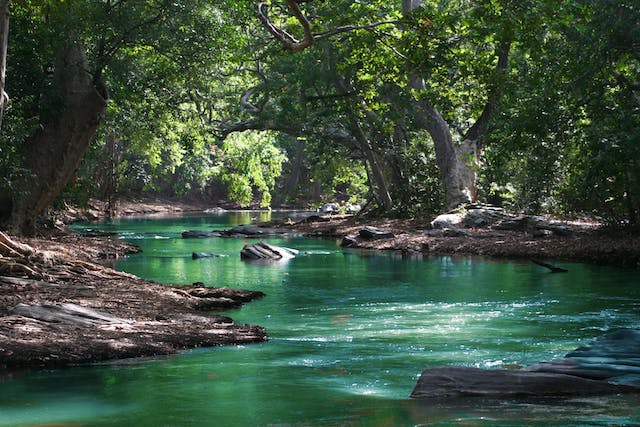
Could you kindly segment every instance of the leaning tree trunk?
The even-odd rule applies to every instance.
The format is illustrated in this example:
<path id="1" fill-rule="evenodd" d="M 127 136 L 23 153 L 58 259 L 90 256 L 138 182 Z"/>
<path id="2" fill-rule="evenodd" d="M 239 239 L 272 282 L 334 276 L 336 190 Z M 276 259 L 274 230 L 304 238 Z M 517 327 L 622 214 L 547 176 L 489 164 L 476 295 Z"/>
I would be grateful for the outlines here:
<path id="1" fill-rule="evenodd" d="M 0 128 L 2 123 L 2 119 L 4 112 L 4 108 L 8 101 L 8 97 L 5 90 L 6 62 L 8 47 L 9 21 L 9 0 L 0 0 Z"/>
<path id="2" fill-rule="evenodd" d="M 88 71 L 89 68 L 83 45 L 77 41 L 72 41 L 59 52 L 56 61 L 51 90 L 46 96 L 41 114 L 41 125 L 26 141 L 24 147 L 25 168 L 28 172 L 15 199 L 10 223 L 13 233 L 24 235 L 32 235 L 35 231 L 36 220 L 52 203 L 75 172 L 93 137 L 105 110 L 107 98 L 106 90 L 100 81 L 96 82 Z"/>
<path id="3" fill-rule="evenodd" d="M 439 167 L 445 195 L 445 202 L 447 209 L 452 209 L 462 204 L 475 201 L 477 193 L 476 186 L 476 174 L 474 165 L 476 161 L 476 142 L 470 140 L 458 145 L 454 143 L 450 127 L 436 108 L 427 99 L 414 99 L 414 112 L 417 125 L 428 132 L 433 140 L 437 163 Z M 424 92 L 426 88 L 423 79 L 409 71 L 408 84 L 411 89 L 420 92 Z M 422 0 L 403 0 L 402 5 L 405 16 L 422 5 Z"/>

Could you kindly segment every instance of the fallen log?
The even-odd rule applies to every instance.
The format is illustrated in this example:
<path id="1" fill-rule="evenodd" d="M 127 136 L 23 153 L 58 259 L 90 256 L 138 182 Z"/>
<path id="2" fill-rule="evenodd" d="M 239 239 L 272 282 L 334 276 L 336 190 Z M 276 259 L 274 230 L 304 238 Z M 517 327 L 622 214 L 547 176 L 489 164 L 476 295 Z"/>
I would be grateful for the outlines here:
<path id="1" fill-rule="evenodd" d="M 129 320 L 120 318 L 72 303 L 44 304 L 28 304 L 20 303 L 8 311 L 12 314 L 52 323 L 72 323 L 84 325 L 94 325 L 114 323 L 120 324 L 125 323 L 133 323 Z"/>

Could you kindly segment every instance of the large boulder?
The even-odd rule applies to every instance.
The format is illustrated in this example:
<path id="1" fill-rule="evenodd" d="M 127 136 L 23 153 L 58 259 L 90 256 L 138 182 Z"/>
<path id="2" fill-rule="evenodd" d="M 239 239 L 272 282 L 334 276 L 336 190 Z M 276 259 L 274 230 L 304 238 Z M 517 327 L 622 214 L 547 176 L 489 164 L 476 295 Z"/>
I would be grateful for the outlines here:
<path id="1" fill-rule="evenodd" d="M 601 336 L 588 345 L 577 349 L 567 354 L 565 358 L 548 362 L 542 362 L 531 367 L 529 369 L 536 372 L 547 372 L 560 373 L 615 383 L 635 385 L 640 388 L 640 330 L 630 329 L 622 329 Z"/>
<path id="2" fill-rule="evenodd" d="M 508 217 L 503 208 L 489 206 L 485 207 L 481 207 L 470 209 L 468 209 L 464 218 L 464 223 L 465 227 L 474 228 L 481 228 L 488 227 Z"/>
<path id="3" fill-rule="evenodd" d="M 457 228 L 464 224 L 465 213 L 451 213 L 447 214 L 442 214 L 436 217 L 430 224 L 432 229 Z"/>
<path id="4" fill-rule="evenodd" d="M 640 394 L 640 330 L 622 329 L 602 336 L 591 343 L 567 354 L 564 358 L 550 362 L 542 362 L 532 366 L 525 370 L 484 370 L 475 368 L 455 367 L 430 368 L 423 371 L 411 395 L 417 398 L 479 396 L 506 397 L 521 396 L 533 396 L 538 397 L 595 395 L 632 392 Z"/>
<path id="5" fill-rule="evenodd" d="M 640 392 L 640 388 L 594 380 L 558 373 L 536 372 L 512 370 L 489 370 L 465 367 L 443 367 L 427 369 L 423 372 L 411 394 L 411 398 L 450 398 L 472 396 L 492 397 L 497 398 L 524 397 L 561 397 Z"/>
<path id="6" fill-rule="evenodd" d="M 298 250 L 273 245 L 263 242 L 257 242 L 259 243 L 245 245 L 241 251 L 241 259 L 246 260 L 271 260 L 276 261 L 285 260 L 293 258 L 298 254 Z"/>

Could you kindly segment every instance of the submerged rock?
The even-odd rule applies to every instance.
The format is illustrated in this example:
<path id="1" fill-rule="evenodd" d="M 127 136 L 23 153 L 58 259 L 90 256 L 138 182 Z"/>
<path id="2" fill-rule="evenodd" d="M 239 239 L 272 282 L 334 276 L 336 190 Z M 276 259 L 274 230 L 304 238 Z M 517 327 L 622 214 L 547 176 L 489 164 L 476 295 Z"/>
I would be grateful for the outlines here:
<path id="1" fill-rule="evenodd" d="M 218 232 L 211 232 L 195 230 L 190 230 L 182 232 L 182 238 L 186 239 L 193 238 L 203 238 L 220 237 L 221 234 Z"/>
<path id="2" fill-rule="evenodd" d="M 240 254 L 242 259 L 247 260 L 272 260 L 276 261 L 294 258 L 299 253 L 296 249 L 287 248 L 269 244 L 264 242 L 260 242 L 255 244 L 249 244 L 244 246 Z"/>
<path id="3" fill-rule="evenodd" d="M 193 252 L 192 255 L 192 259 L 196 260 L 197 259 L 205 258 L 220 257 L 225 257 L 228 255 L 222 254 L 211 253 L 201 252 Z"/>
<path id="4" fill-rule="evenodd" d="M 281 236 L 296 234 L 296 232 L 285 228 L 280 228 L 264 227 L 252 225 L 240 225 L 227 230 L 225 230 L 220 233 L 221 237 L 251 238 L 256 238 Z"/>

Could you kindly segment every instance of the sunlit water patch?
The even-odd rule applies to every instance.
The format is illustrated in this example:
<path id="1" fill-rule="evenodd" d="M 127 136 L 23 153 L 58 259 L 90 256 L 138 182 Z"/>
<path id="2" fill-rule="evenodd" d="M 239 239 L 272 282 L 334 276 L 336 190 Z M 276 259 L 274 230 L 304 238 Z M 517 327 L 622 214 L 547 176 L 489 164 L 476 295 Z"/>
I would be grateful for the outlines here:
<path id="1" fill-rule="evenodd" d="M 104 426 L 183 426 L 350 425 L 373 426 L 420 425 L 626 425 L 640 423 L 637 397 L 609 397 L 563 401 L 505 402 L 463 401 L 426 406 L 407 398 L 422 368 L 450 365 L 513 369 L 559 357 L 605 332 L 623 327 L 639 327 L 640 272 L 632 270 L 561 263 L 570 273 L 556 275 L 530 263 L 491 262 L 465 257 L 411 259 L 357 251 L 343 251 L 335 242 L 299 238 L 268 241 L 301 250 L 300 256 L 285 263 L 258 265 L 240 261 L 239 251 L 250 239 L 181 239 L 181 232 L 188 229 L 211 231 L 249 222 L 252 214 L 240 214 L 161 219 L 121 220 L 99 227 L 140 245 L 144 252 L 122 260 L 117 268 L 163 283 L 189 283 L 200 281 L 209 285 L 238 287 L 265 291 L 267 297 L 227 313 L 237 321 L 263 325 L 268 329 L 270 341 L 263 344 L 191 350 L 172 357 L 121 362 L 35 373 L 0 383 L 0 392 L 4 397 L 0 404 L 0 426 L 57 423 Z M 192 252 L 209 252 L 227 256 L 192 260 Z"/>

